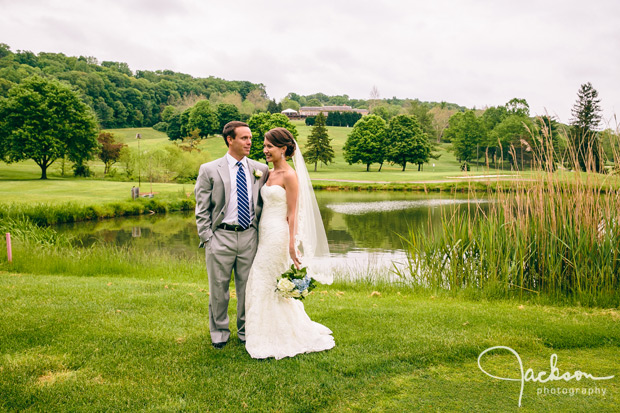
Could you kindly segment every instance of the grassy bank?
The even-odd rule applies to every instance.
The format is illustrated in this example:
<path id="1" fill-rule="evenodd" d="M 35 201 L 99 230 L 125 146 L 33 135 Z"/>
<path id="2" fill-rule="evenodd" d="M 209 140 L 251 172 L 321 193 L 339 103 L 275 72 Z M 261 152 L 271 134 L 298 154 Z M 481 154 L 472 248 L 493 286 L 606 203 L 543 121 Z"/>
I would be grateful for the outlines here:
<path id="1" fill-rule="evenodd" d="M 46 225 L 84 221 L 135 215 L 193 210 L 195 206 L 194 198 L 176 197 L 152 199 L 143 198 L 121 202 L 111 202 L 96 204 L 84 204 L 76 202 L 62 203 L 47 202 L 41 203 L 16 203 L 0 204 L 0 219 L 26 219 L 39 225 Z"/>
<path id="2" fill-rule="evenodd" d="M 337 345 L 332 351 L 298 356 L 292 359 L 257 361 L 250 358 L 239 343 L 233 340 L 222 352 L 211 348 L 208 333 L 206 276 L 181 281 L 144 274 L 139 278 L 30 275 L 0 272 L 0 410 L 29 410 L 264 411 L 411 411 L 518 411 L 519 384 L 486 377 L 477 366 L 477 356 L 484 350 L 495 345 L 507 345 L 519 352 L 525 367 L 549 371 L 549 357 L 555 352 L 560 372 L 580 370 L 599 376 L 620 375 L 616 361 L 620 337 L 617 311 L 538 306 L 516 301 L 473 302 L 416 295 L 395 288 L 378 291 L 362 286 L 321 288 L 304 303 L 311 318 L 332 328 Z M 521 411 L 612 411 L 620 400 L 618 379 L 605 381 L 526 383 Z M 515 357 L 499 352 L 485 360 L 485 368 L 502 378 L 516 375 Z M 606 395 L 552 395 L 536 394 L 545 388 L 606 388 Z"/>

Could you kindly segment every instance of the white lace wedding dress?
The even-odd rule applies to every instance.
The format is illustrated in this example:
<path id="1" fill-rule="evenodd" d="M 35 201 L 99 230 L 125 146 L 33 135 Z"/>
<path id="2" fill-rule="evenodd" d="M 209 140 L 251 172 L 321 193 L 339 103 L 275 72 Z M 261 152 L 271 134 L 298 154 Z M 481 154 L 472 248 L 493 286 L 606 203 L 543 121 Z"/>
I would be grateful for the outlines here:
<path id="1" fill-rule="evenodd" d="M 290 298 L 284 298 L 275 292 L 276 281 L 291 265 L 288 248 L 289 242 L 289 229 L 286 217 L 287 212 L 286 191 L 280 185 L 263 186 L 260 192 L 264 203 L 259 226 L 259 242 L 255 259 L 252 266 L 246 287 L 246 349 L 253 358 L 262 359 L 272 357 L 279 359 L 303 353 L 320 351 L 331 349 L 335 344 L 330 329 L 311 320 L 306 313 L 302 301 Z"/>

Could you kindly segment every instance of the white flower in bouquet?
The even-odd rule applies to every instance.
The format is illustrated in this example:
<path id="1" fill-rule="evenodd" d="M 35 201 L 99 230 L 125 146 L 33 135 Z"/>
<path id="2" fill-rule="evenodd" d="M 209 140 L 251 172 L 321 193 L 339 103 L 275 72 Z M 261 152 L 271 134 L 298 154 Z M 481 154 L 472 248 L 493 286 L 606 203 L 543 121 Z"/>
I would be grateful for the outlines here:
<path id="1" fill-rule="evenodd" d="M 283 292 L 290 292 L 295 289 L 295 284 L 292 283 L 289 279 L 285 278 L 281 278 L 278 282 L 277 287 L 277 289 Z"/>

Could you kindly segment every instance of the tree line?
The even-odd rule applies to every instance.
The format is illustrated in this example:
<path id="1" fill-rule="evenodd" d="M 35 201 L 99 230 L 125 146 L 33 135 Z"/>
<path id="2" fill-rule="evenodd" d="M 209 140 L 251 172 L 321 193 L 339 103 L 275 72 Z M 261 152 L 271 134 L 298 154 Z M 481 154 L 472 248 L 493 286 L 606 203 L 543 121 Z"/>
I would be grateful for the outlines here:
<path id="1" fill-rule="evenodd" d="M 560 124 L 555 118 L 547 115 L 531 118 L 528 102 L 524 99 L 513 98 L 504 105 L 488 108 L 479 115 L 473 109 L 451 115 L 443 136 L 443 141 L 451 143 L 451 148 L 458 160 L 464 163 L 465 168 L 469 162 L 483 157 L 487 165 L 499 166 L 505 160 L 512 169 L 522 169 L 527 165 L 533 166 L 534 161 L 549 170 L 555 170 L 561 163 L 571 168 L 577 165 L 582 170 L 602 172 L 607 159 L 613 160 L 614 156 L 610 141 L 613 132 L 598 130 L 602 119 L 600 103 L 596 89 L 588 82 L 580 86 L 577 95 L 577 99 L 572 109 L 572 118 L 569 125 Z"/>
<path id="2" fill-rule="evenodd" d="M 362 116 L 362 114 L 358 112 L 350 112 L 332 111 L 334 112 L 329 112 L 325 120 L 325 126 L 352 127 Z M 305 124 L 308 126 L 312 126 L 315 124 L 316 116 L 308 116 L 305 120 Z"/>
<path id="3" fill-rule="evenodd" d="M 82 101 L 92 108 L 102 128 L 148 127 L 161 122 L 161 114 L 167 106 L 184 107 L 190 106 L 200 99 L 236 104 L 247 118 L 257 110 L 265 110 L 268 101 L 264 85 L 252 83 L 248 81 L 229 81 L 214 77 L 196 78 L 186 74 L 166 70 L 133 72 L 126 63 L 109 61 L 98 62 L 95 57 L 70 57 L 60 53 L 43 53 L 35 54 L 29 51 L 12 51 L 8 45 L 0 43 L 0 97 L 7 97 L 10 89 L 32 75 L 63 81 L 71 85 L 79 94 Z"/>

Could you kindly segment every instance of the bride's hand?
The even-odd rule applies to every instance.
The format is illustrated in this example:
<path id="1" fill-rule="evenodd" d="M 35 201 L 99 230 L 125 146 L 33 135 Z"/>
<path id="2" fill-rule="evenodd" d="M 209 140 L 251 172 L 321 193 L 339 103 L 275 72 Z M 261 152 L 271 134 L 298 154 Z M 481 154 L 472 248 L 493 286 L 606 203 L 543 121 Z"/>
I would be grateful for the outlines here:
<path id="1" fill-rule="evenodd" d="M 291 245 L 290 247 L 289 245 L 289 254 L 296 268 L 296 269 L 300 269 L 301 261 L 300 263 L 299 257 L 300 253 L 296 250 L 295 246 Z"/>

